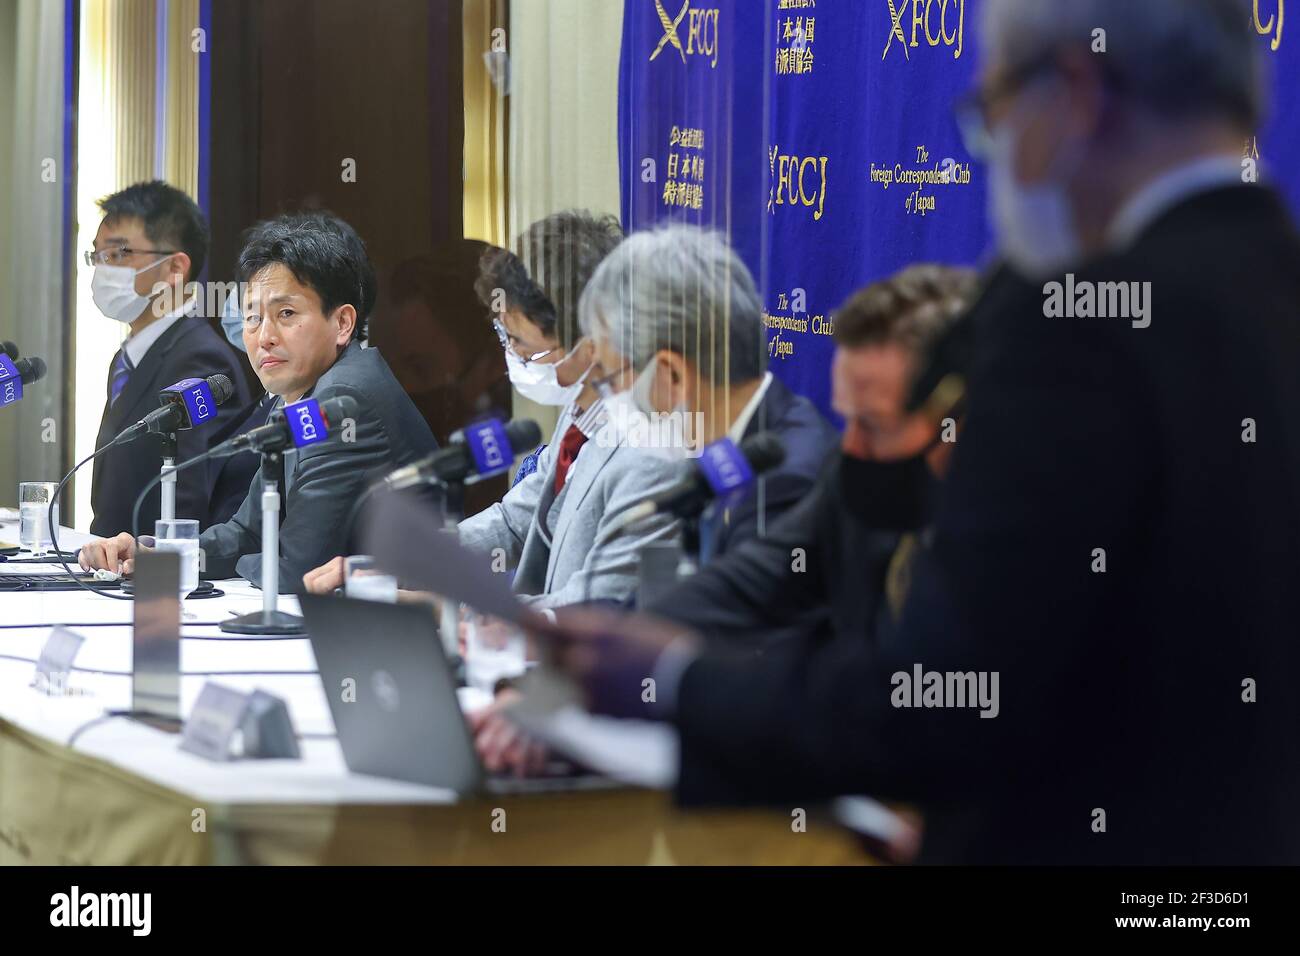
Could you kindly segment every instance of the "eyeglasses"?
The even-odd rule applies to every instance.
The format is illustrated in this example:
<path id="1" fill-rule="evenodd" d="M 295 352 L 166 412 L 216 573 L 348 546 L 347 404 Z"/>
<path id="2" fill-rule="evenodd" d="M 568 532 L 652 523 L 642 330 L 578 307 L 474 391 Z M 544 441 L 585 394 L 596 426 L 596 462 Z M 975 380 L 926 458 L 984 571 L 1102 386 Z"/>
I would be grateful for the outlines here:
<path id="1" fill-rule="evenodd" d="M 612 381 L 627 373 L 632 367 L 632 362 L 627 362 L 616 371 L 589 382 L 602 400 L 607 400 L 613 396 L 614 392 Z"/>
<path id="2" fill-rule="evenodd" d="M 1005 73 L 987 87 L 973 90 L 958 100 L 954 110 L 964 146 L 972 156 L 983 159 L 988 158 L 992 151 L 993 139 L 991 129 L 990 115 L 997 102 L 1013 95 L 1033 80 L 1053 67 L 1056 61 L 1056 52 L 1052 51 L 1032 59 L 1018 67 Z"/>
<path id="3" fill-rule="evenodd" d="M 558 346 L 539 352 L 524 356 L 518 354 L 511 342 L 510 335 L 500 321 L 493 318 L 492 322 L 493 328 L 503 349 L 513 351 L 520 360 L 522 364 L 527 365 L 532 362 L 538 361 L 558 350 Z"/>
<path id="4" fill-rule="evenodd" d="M 116 246 L 97 251 L 93 250 L 84 253 L 84 259 L 87 266 L 106 265 L 117 266 L 128 256 L 139 254 L 171 255 L 176 254 L 181 250 L 143 249 L 134 249 L 124 246 Z"/>

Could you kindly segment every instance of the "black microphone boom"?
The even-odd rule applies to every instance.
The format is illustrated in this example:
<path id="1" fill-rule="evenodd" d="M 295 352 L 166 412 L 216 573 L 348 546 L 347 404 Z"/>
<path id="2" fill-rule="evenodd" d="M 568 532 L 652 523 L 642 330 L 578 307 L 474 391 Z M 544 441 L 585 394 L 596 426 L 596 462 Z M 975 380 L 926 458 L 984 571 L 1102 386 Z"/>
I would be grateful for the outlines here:
<path id="1" fill-rule="evenodd" d="M 433 483 L 449 484 L 462 482 L 477 473 L 477 465 L 469 444 L 453 444 L 426 457 L 420 461 L 396 470 L 383 479 L 383 484 L 394 491 Z M 513 420 L 505 425 L 505 433 L 510 446 L 509 452 L 512 457 L 534 450 L 541 441 L 540 428 L 535 421 L 528 420 Z"/>
<path id="2" fill-rule="evenodd" d="M 19 373 L 23 385 L 29 385 L 43 378 L 47 371 L 47 365 L 41 358 L 34 357 L 27 359 L 19 359 L 14 363 Z"/>
<path id="3" fill-rule="evenodd" d="M 291 429 L 282 411 L 277 411 L 267 423 L 235 437 L 214 448 L 210 454 L 214 457 L 228 457 L 245 451 L 260 452 L 270 452 L 282 450 L 292 443 L 293 437 Z M 335 424 L 357 417 L 359 407 L 356 399 L 346 394 L 322 401 L 319 407 L 327 427 L 332 428 Z"/>
<path id="4" fill-rule="evenodd" d="M 715 496 L 715 491 L 697 464 L 683 480 L 671 487 L 627 509 L 615 523 L 614 530 L 618 530 L 657 514 L 668 513 L 680 518 L 693 518 L 702 513 Z M 776 436 L 767 432 L 762 432 L 742 441 L 738 450 L 746 458 L 755 477 L 781 464 L 785 458 L 785 448 Z"/>
<path id="5" fill-rule="evenodd" d="M 126 442 L 147 433 L 169 433 L 193 427 L 189 412 L 184 402 L 170 388 L 160 393 L 161 407 L 121 432 L 114 443 Z M 234 386 L 225 374 L 215 374 L 205 379 L 216 405 L 223 405 L 234 393 Z"/>

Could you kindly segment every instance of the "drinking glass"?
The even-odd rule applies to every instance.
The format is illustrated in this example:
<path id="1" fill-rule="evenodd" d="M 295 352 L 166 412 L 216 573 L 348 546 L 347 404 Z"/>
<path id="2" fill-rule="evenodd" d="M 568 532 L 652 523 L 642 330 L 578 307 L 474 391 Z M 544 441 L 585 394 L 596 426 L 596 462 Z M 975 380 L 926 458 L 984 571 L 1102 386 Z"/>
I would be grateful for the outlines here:
<path id="1" fill-rule="evenodd" d="M 57 488 L 57 482 L 24 482 L 19 484 L 19 506 L 20 516 L 19 545 L 39 557 L 52 550 L 53 538 L 51 533 L 49 509 Z M 53 521 L 58 522 L 58 505 L 54 504 Z"/>

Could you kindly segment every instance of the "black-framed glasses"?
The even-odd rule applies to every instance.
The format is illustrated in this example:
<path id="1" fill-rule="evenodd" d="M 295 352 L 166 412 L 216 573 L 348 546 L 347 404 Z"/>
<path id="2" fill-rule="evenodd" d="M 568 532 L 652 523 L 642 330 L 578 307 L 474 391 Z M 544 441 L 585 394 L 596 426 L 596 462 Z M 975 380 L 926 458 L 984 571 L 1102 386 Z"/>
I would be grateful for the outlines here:
<path id="1" fill-rule="evenodd" d="M 525 365 L 540 360 L 557 351 L 558 346 L 539 352 L 524 356 L 515 351 L 508 332 L 499 320 L 493 319 L 492 324 L 494 330 L 503 349 L 515 352 L 517 358 Z"/>
<path id="2" fill-rule="evenodd" d="M 178 254 L 181 250 L 147 249 L 135 249 L 125 246 L 115 246 L 100 250 L 92 250 L 84 253 L 84 259 L 87 266 L 105 265 L 118 266 L 127 255 L 142 254 L 171 255 Z"/>

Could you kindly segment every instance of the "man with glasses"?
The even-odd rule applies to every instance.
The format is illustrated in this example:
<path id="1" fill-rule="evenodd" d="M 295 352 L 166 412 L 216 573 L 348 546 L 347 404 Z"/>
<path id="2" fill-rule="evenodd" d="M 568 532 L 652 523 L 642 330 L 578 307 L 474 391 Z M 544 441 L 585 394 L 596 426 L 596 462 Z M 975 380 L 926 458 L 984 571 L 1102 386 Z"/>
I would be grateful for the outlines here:
<path id="1" fill-rule="evenodd" d="M 208 575 L 216 579 L 238 575 L 261 584 L 261 491 L 265 480 L 280 486 L 282 505 L 278 578 L 283 590 L 295 590 L 305 571 L 349 550 L 349 518 L 354 502 L 373 481 L 434 451 L 438 443 L 376 349 L 362 349 L 367 322 L 377 298 L 377 283 L 364 244 L 349 224 L 327 213 L 287 215 L 258 225 L 250 232 L 238 263 L 238 280 L 246 292 L 243 303 L 243 341 L 262 386 L 277 399 L 272 412 L 309 397 L 320 402 L 347 395 L 357 402 L 357 420 L 331 423 L 328 439 L 284 453 L 279 472 L 266 475 L 259 469 L 238 512 L 229 521 L 209 527 L 200 537 Z M 128 531 L 113 538 L 90 543 L 81 552 L 82 568 L 130 571 L 136 543 Z"/>
<path id="2" fill-rule="evenodd" d="M 667 487 L 679 475 L 672 463 L 654 459 L 604 438 L 608 420 L 596 384 L 602 374 L 591 342 L 580 334 L 577 316 L 579 299 L 598 266 L 618 245 L 623 236 L 616 219 L 568 210 L 533 223 L 516 241 L 516 252 L 491 248 L 483 256 L 476 288 L 501 341 L 511 382 L 523 397 L 561 409 L 553 440 L 539 452 L 537 467 L 495 504 L 459 524 L 461 541 L 478 551 L 502 555 L 514 572 L 514 589 L 529 602 L 546 609 L 589 600 L 624 601 L 633 596 L 637 579 L 640 550 L 652 542 L 673 540 L 677 524 L 661 516 L 621 532 L 614 527 L 620 511 Z M 304 582 L 309 591 L 325 594 L 342 584 L 342 560 L 309 572 Z"/>
<path id="3" fill-rule="evenodd" d="M 104 216 L 85 260 L 94 270 L 91 285 L 93 301 L 104 317 L 127 327 L 128 335 L 109 366 L 106 400 L 95 447 L 105 446 L 120 432 L 159 407 L 158 392 L 183 379 L 225 374 L 236 388 L 227 406 L 239 409 L 250 400 L 239 360 L 200 312 L 199 301 L 186 296 L 185 286 L 201 274 L 209 246 L 208 226 L 202 212 L 188 196 L 166 183 L 155 181 L 133 185 L 99 202 Z M 133 505 L 141 489 L 159 473 L 163 454 L 161 435 L 151 434 L 107 452 L 95 461 L 91 492 L 93 534 L 111 534 L 130 525 Z M 177 474 L 176 516 L 197 519 L 204 528 L 213 522 L 208 476 L 198 469 Z M 218 430 L 202 427 L 177 433 L 178 461 L 206 452 Z M 141 508 L 142 526 L 151 529 L 160 512 L 160 492 L 155 489 Z"/>

